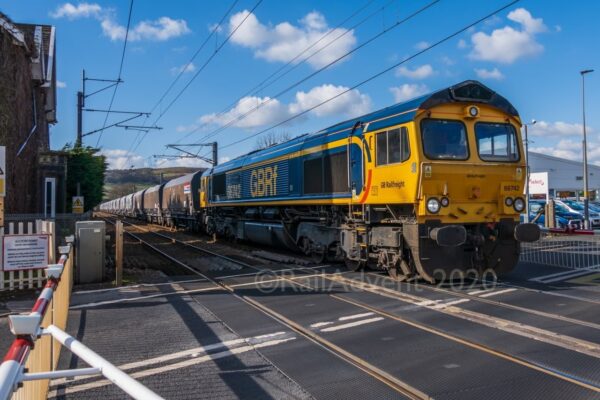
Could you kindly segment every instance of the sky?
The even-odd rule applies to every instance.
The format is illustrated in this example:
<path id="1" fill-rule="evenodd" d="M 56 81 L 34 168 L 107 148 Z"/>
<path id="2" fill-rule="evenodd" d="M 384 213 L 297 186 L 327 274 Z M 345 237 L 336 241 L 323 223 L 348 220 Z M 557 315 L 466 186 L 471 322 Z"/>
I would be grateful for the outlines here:
<path id="1" fill-rule="evenodd" d="M 82 69 L 88 78 L 117 79 L 126 42 L 121 75 L 122 83 L 86 98 L 87 109 L 108 109 L 113 95 L 112 110 L 151 113 L 126 122 L 131 125 L 162 128 L 143 131 L 113 127 L 86 136 L 83 144 L 100 148 L 111 168 L 186 166 L 207 166 L 201 159 L 163 157 L 181 154 L 165 145 L 218 142 L 220 163 L 255 149 L 259 136 L 294 136 L 317 131 L 329 125 L 470 79 L 479 80 L 514 103 L 524 122 L 538 121 L 529 127 L 530 150 L 580 161 L 582 154 L 582 69 L 599 69 L 585 76 L 588 159 L 600 166 L 600 36 L 600 2 L 582 0 L 569 2 L 534 0 L 517 2 L 497 14 L 434 47 L 429 47 L 510 2 L 506 0 L 417 0 L 279 1 L 275 0 L 169 1 L 136 0 L 73 2 L 46 0 L 0 0 L 0 10 L 16 22 L 56 25 L 58 100 L 58 123 L 51 128 L 51 145 L 55 150 L 75 141 L 77 121 L 76 92 L 82 89 Z M 105 122 L 105 113 L 83 112 L 83 132 L 87 133 L 118 122 L 131 114 L 110 114 Z M 105 88 L 106 83 L 87 80 L 86 94 Z M 196 154 L 210 156 L 209 148 L 185 147 Z M 127 28 L 130 7 L 131 15 L 129 32 Z M 367 79 L 390 69 L 373 79 Z"/>

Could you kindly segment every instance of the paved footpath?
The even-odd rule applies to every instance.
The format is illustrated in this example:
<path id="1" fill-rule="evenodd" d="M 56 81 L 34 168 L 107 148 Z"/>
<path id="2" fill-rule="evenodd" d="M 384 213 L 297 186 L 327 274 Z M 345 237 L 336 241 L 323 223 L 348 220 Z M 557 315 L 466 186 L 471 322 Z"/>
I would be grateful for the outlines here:
<path id="1" fill-rule="evenodd" d="M 299 385 L 280 371 L 260 353 L 260 349 L 295 340 L 293 333 L 280 331 L 254 337 L 240 337 L 190 296 L 183 294 L 167 295 L 181 288 L 176 283 L 83 293 L 74 293 L 68 324 L 68 332 L 89 347 L 167 399 L 238 398 L 282 398 L 303 399 L 311 397 Z M 103 378 L 84 378 L 52 380 L 49 398 L 70 399 L 120 399 L 128 397 L 118 388 Z M 63 348 L 58 368 L 79 368 L 87 365 Z M 187 284 L 196 290 L 208 286 L 203 282 Z M 140 296 L 151 296 L 142 300 L 127 301 Z"/>

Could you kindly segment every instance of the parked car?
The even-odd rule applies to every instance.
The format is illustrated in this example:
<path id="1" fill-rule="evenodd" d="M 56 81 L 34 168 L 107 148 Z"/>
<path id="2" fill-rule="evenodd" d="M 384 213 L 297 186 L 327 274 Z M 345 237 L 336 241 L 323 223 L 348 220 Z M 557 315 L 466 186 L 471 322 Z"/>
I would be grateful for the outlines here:
<path id="1" fill-rule="evenodd" d="M 580 213 L 574 212 L 570 212 L 567 208 L 560 204 L 555 203 L 555 226 L 560 228 L 575 229 L 581 229 L 583 226 L 583 217 Z M 530 222 L 534 222 L 541 226 L 545 226 L 545 202 L 535 201 L 529 201 L 529 218 Z M 521 215 L 521 221 L 524 222 L 524 215 Z"/>
<path id="2" fill-rule="evenodd" d="M 584 216 L 584 205 L 580 202 L 573 200 L 555 200 L 555 203 L 564 205 L 570 212 L 576 212 Z M 593 227 L 600 227 L 600 212 L 591 207 L 588 207 L 590 224 Z"/>

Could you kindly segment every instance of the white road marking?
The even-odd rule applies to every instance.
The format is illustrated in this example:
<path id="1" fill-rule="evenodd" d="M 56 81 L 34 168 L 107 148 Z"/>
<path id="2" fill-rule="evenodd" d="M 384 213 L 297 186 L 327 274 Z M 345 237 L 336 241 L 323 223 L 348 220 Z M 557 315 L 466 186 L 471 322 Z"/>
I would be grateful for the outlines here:
<path id="1" fill-rule="evenodd" d="M 71 306 L 69 309 L 76 309 L 121 303 L 153 298 L 165 297 L 176 295 L 194 294 L 209 291 L 226 290 L 219 286 L 210 286 L 212 287 L 186 290 L 180 290 L 171 292 L 154 294 L 135 297 L 95 302 Z M 233 288 L 256 285 L 257 286 L 275 282 L 281 282 L 283 278 L 277 278 L 268 280 L 243 283 L 238 284 L 228 285 L 229 288 Z M 321 274 L 315 274 L 311 275 L 308 275 L 302 278 L 309 278 L 321 276 Z M 173 283 L 169 283 L 170 286 Z"/>
<path id="2" fill-rule="evenodd" d="M 460 299 L 451 301 L 443 303 L 441 303 L 430 307 L 428 308 L 435 309 L 441 309 L 458 304 L 459 304 L 471 301 L 468 299 Z"/>
<path id="3" fill-rule="evenodd" d="M 363 325 L 379 321 L 385 319 L 382 317 L 375 317 L 373 318 L 356 321 L 349 323 L 343 324 L 321 329 L 321 332 L 332 332 L 345 329 L 351 328 L 357 326 Z"/>
<path id="4" fill-rule="evenodd" d="M 587 270 L 585 271 L 580 271 L 567 275 L 562 275 L 562 276 L 551 279 L 547 279 L 540 282 L 547 284 L 547 283 L 551 283 L 559 281 L 564 281 L 573 278 L 585 275 L 591 274 L 591 271 Z"/>
<path id="5" fill-rule="evenodd" d="M 119 365 L 118 368 L 124 371 L 166 362 L 185 357 L 197 357 L 202 353 L 223 348 L 230 348 L 242 344 L 247 344 L 252 345 L 261 343 L 267 341 L 272 338 L 286 334 L 286 332 L 281 331 L 277 332 L 248 338 L 242 338 L 219 342 L 204 346 L 202 346 L 185 350 L 152 358 Z M 89 379 L 89 377 L 81 376 L 82 377 L 68 378 L 61 378 L 52 380 L 52 385 L 58 385 L 68 383 L 79 380 Z"/>
<path id="6" fill-rule="evenodd" d="M 488 292 L 494 289 L 484 289 L 482 290 L 477 290 L 470 292 L 468 292 L 468 295 L 477 295 Z"/>
<path id="7" fill-rule="evenodd" d="M 434 305 L 440 302 L 442 300 L 426 300 L 419 302 L 415 303 L 415 305 L 420 306 L 425 306 L 425 307 L 429 306 Z"/>
<path id="8" fill-rule="evenodd" d="M 479 296 L 485 298 L 501 294 L 503 294 L 515 291 L 517 290 L 514 288 L 508 288 L 510 289 L 506 289 L 489 293 L 483 294 Z"/>
<path id="9" fill-rule="evenodd" d="M 572 269 L 565 271 L 560 272 L 547 275 L 539 276 L 528 280 L 532 281 L 546 283 L 550 279 L 557 277 L 567 276 L 572 274 L 579 273 L 583 274 L 586 273 L 596 272 L 596 270 L 594 269 L 582 268 L 578 268 L 576 269 Z M 557 279 L 560 280 L 561 278 Z"/>
<path id="10" fill-rule="evenodd" d="M 357 319 L 373 315 L 375 314 L 372 312 L 368 312 L 366 313 L 357 314 L 353 315 L 345 316 L 338 318 L 339 321 L 343 321 L 348 320 Z"/>
<path id="11" fill-rule="evenodd" d="M 115 291 L 120 291 L 118 292 L 126 291 L 130 289 L 161 286 L 174 284 L 175 283 L 184 283 L 205 282 L 208 280 L 204 279 L 191 279 L 189 280 L 183 280 L 170 282 L 147 284 L 143 284 L 129 285 L 118 287 L 100 289 L 76 291 L 71 294 L 73 295 L 88 294 L 95 293 Z"/>
<path id="12" fill-rule="evenodd" d="M 319 327 L 330 325 L 334 323 L 333 321 L 324 321 L 326 322 L 321 322 L 315 323 L 310 325 L 311 328 L 321 328 Z"/>
<path id="13" fill-rule="evenodd" d="M 129 374 L 135 379 L 141 378 L 188 367 L 209 361 L 247 352 L 260 348 L 268 347 L 278 345 L 295 339 L 295 337 L 288 338 L 264 342 L 254 345 L 249 345 L 235 348 L 217 353 L 210 354 L 200 357 L 191 359 L 168 365 L 144 370 Z M 103 379 L 98 381 L 67 387 L 63 389 L 55 389 L 48 394 L 49 398 L 71 393 L 75 393 L 91 389 L 109 385 L 113 382 Z M 55 386 L 55 381 L 52 381 L 52 386 Z"/>

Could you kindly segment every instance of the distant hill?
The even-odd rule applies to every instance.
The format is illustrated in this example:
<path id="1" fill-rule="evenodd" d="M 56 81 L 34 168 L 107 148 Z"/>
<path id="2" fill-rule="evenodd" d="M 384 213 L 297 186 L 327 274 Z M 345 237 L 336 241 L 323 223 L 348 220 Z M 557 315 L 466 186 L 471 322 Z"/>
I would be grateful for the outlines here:
<path id="1" fill-rule="evenodd" d="M 162 176 L 163 182 L 200 170 L 202 168 L 176 167 L 169 168 L 148 168 L 117 170 L 110 170 L 106 171 L 104 190 L 105 194 L 104 200 L 110 200 L 116 198 L 159 184 Z"/>

